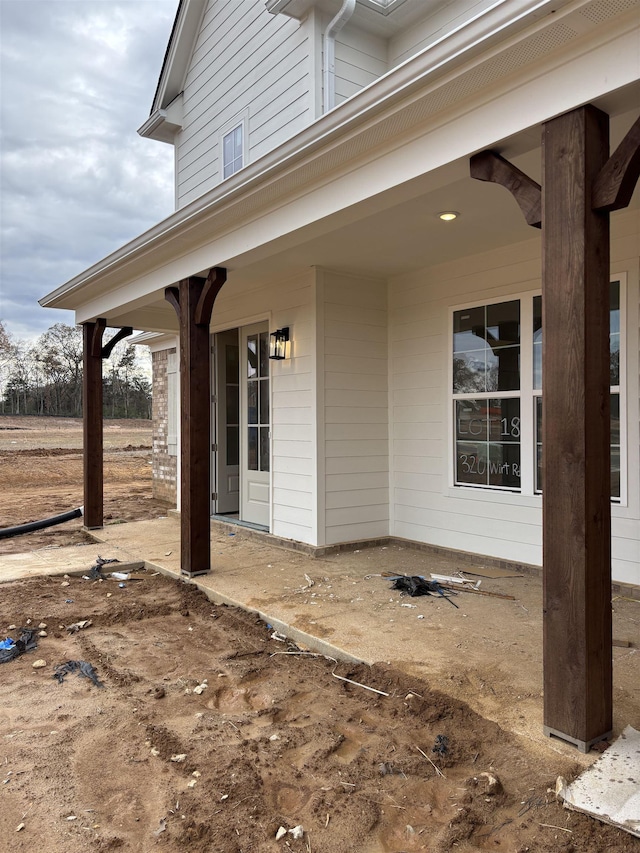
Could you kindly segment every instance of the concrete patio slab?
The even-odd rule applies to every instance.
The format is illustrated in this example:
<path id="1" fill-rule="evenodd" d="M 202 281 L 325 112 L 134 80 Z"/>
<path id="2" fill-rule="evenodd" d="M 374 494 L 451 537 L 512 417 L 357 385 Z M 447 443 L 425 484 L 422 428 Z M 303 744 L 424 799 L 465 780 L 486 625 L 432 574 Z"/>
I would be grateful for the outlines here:
<path id="1" fill-rule="evenodd" d="M 118 568 L 125 570 L 132 564 L 140 565 L 140 560 L 132 556 L 118 545 L 110 544 L 106 547 L 93 544 L 63 547 L 51 547 L 38 550 L 0 556 L 0 584 L 29 577 L 40 576 L 53 576 L 78 573 L 89 570 L 99 556 L 108 559 L 118 560 Z"/>

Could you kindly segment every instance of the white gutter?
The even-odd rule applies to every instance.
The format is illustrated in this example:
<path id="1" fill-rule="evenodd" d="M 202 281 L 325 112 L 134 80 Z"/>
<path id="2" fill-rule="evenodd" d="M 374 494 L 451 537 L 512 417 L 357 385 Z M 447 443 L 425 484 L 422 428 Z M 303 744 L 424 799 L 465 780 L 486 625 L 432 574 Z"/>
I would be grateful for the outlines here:
<path id="1" fill-rule="evenodd" d="M 204 217 L 226 205 L 230 205 L 264 182 L 277 180 L 283 170 L 291 170 L 324 147 L 335 143 L 342 135 L 356 132 L 357 127 L 374 120 L 382 111 L 397 108 L 399 103 L 406 102 L 431 78 L 434 86 L 446 69 L 451 70 L 483 48 L 505 39 L 510 32 L 513 38 L 523 29 L 537 22 L 541 30 L 550 21 L 549 10 L 553 10 L 555 19 L 589 4 L 589 0 L 497 0 L 493 5 L 439 38 L 340 105 L 340 109 L 322 117 L 280 146 L 172 214 L 92 266 L 41 298 L 38 303 L 45 307 L 70 307 L 60 303 L 72 292 L 96 282 L 106 274 L 143 252 L 148 252 L 173 236 L 185 233 Z"/>
<path id="2" fill-rule="evenodd" d="M 166 121 L 167 113 L 165 109 L 156 109 L 137 131 L 140 136 L 152 138 L 157 129 Z"/>
<path id="3" fill-rule="evenodd" d="M 329 24 L 324 35 L 324 113 L 328 112 L 335 107 L 335 39 L 337 35 L 353 15 L 356 5 L 356 0 L 344 0 L 342 7 Z"/>

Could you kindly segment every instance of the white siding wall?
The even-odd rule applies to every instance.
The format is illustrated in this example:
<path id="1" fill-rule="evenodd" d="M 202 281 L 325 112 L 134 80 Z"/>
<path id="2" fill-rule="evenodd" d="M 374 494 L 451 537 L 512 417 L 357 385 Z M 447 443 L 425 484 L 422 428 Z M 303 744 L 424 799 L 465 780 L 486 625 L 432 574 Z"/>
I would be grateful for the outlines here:
<path id="1" fill-rule="evenodd" d="M 493 4 L 491 0 L 458 0 L 458 2 L 437 4 L 435 9 L 394 36 L 388 39 L 377 36 L 363 30 L 358 26 L 355 19 L 351 19 L 338 35 L 336 41 L 336 104 L 340 103 L 400 64 L 436 41 Z M 328 16 L 324 22 L 323 31 L 329 21 Z"/>
<path id="2" fill-rule="evenodd" d="M 324 451 L 324 472 L 324 509 L 325 545 L 388 535 L 389 499 L 387 316 L 386 282 L 364 279 L 326 271 L 318 271 L 319 329 L 323 329 L 319 361 L 319 375 L 324 378 L 323 400 L 324 432 L 319 438 Z"/>
<path id="3" fill-rule="evenodd" d="M 433 12 L 395 36 L 390 40 L 388 58 L 390 68 L 397 66 L 404 61 L 435 42 L 443 36 L 453 31 L 463 23 L 470 20 L 476 15 L 495 4 L 490 0 L 460 0 L 458 2 L 439 4 Z"/>
<path id="4" fill-rule="evenodd" d="M 272 440 L 272 468 L 271 472 L 272 506 L 271 532 L 276 535 L 315 545 L 317 541 L 317 522 L 315 497 L 317 485 L 316 466 L 315 357 L 315 288 L 313 271 L 306 271 L 290 278 L 244 284 L 234 282 L 232 275 L 214 305 L 212 332 L 269 319 L 270 330 L 289 325 L 292 339 L 290 360 L 271 362 Z"/>
<path id="5" fill-rule="evenodd" d="M 268 14 L 263 3 L 252 0 L 210 0 L 206 8 L 184 86 L 184 125 L 176 139 L 176 162 L 177 204 L 180 208 L 217 184 L 221 179 L 219 156 L 221 131 L 229 131 L 235 122 L 245 118 L 247 136 L 246 149 L 248 163 L 280 144 L 314 119 L 310 84 L 311 61 L 308 28 L 285 16 Z"/>
<path id="6" fill-rule="evenodd" d="M 388 69 L 386 40 L 363 31 L 352 24 L 347 24 L 337 35 L 335 49 L 336 66 L 335 85 L 335 101 L 336 105 L 385 74 Z"/>
<path id="7" fill-rule="evenodd" d="M 611 255 L 612 273 L 626 273 L 627 282 L 626 325 L 627 337 L 623 344 L 626 350 L 626 399 L 627 457 L 626 462 L 628 494 L 626 507 L 614 507 L 612 511 L 612 554 L 614 578 L 631 583 L 640 584 L 640 373 L 640 342 L 640 211 L 618 213 L 613 216 Z"/>
<path id="8" fill-rule="evenodd" d="M 428 269 L 391 281 L 389 291 L 390 391 L 392 517 L 391 534 L 440 546 L 541 565 L 541 497 L 452 487 L 450 483 L 451 425 L 449 382 L 450 308 L 499 299 L 540 290 L 540 239 L 529 242 Z M 612 243 L 612 271 L 627 273 L 627 415 L 629 456 L 627 461 L 628 497 L 627 506 L 613 506 L 613 574 L 618 581 L 640 584 L 640 511 L 638 442 L 638 329 L 639 321 L 638 268 L 640 217 L 637 212 L 615 216 Z"/>

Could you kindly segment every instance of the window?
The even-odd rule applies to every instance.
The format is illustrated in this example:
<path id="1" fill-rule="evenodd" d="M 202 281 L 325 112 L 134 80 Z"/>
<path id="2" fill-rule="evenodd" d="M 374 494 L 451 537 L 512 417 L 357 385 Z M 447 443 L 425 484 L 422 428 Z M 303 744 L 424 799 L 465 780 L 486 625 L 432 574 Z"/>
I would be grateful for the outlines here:
<path id="1" fill-rule="evenodd" d="M 223 179 L 228 178 L 243 167 L 243 124 L 240 124 L 222 137 L 222 165 Z"/>
<path id="2" fill-rule="evenodd" d="M 168 351 L 167 358 L 167 452 L 169 456 L 177 456 L 178 446 L 178 438 L 179 390 L 179 380 L 178 357 L 176 348 Z"/>
<path id="3" fill-rule="evenodd" d="M 620 304 L 621 282 L 617 279 L 610 282 L 610 395 L 611 436 L 610 441 L 611 473 L 611 498 L 619 502 L 621 495 L 620 385 Z M 534 380 L 536 449 L 535 492 L 541 494 L 543 481 L 542 472 L 542 337 L 541 296 L 535 296 L 534 301 Z"/>
<path id="4" fill-rule="evenodd" d="M 620 375 L 621 367 L 620 363 L 621 327 L 621 282 L 617 280 L 611 282 L 610 297 L 610 384 L 611 436 L 611 478 L 612 498 L 621 500 L 621 430 L 620 407 Z"/>
<path id="5" fill-rule="evenodd" d="M 541 295 L 476 306 L 453 312 L 452 386 L 454 431 L 454 485 L 540 494 L 542 490 L 542 316 Z M 622 492 L 622 463 L 620 378 L 621 322 L 621 280 L 617 276 L 610 286 L 611 458 L 612 499 L 619 502 Z"/>
<path id="6" fill-rule="evenodd" d="M 520 301 L 514 300 L 454 312 L 453 357 L 453 388 L 455 412 L 455 484 L 511 489 L 520 489 L 520 434 L 521 430 L 520 367 Z"/>
<path id="7" fill-rule="evenodd" d="M 270 438 L 269 399 L 269 335 L 266 331 L 250 335 L 247 339 L 247 422 L 248 470 L 269 472 Z"/>

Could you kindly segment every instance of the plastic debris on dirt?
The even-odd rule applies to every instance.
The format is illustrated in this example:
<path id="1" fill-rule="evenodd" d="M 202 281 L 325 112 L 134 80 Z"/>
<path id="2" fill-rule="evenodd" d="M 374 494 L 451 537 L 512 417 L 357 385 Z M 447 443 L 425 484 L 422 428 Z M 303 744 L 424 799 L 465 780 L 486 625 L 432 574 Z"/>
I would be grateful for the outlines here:
<path id="1" fill-rule="evenodd" d="M 52 676 L 62 685 L 67 674 L 75 672 L 80 676 L 89 679 L 98 687 L 104 687 L 103 683 L 99 681 L 96 670 L 89 662 L 81 660 L 70 660 L 57 666 Z"/>
<path id="2" fill-rule="evenodd" d="M 66 626 L 67 632 L 73 634 L 78 632 L 89 627 L 93 624 L 92 620 L 89 619 L 85 620 L 81 620 L 75 623 Z"/>
<path id="3" fill-rule="evenodd" d="M 406 594 L 412 597 L 434 595 L 440 596 L 444 598 L 456 608 L 459 606 L 450 598 L 451 594 L 457 593 L 442 588 L 438 582 L 426 580 L 423 576 L 397 576 L 392 579 L 392 589 L 399 590 L 402 594 Z"/>
<path id="4" fill-rule="evenodd" d="M 105 579 L 102 573 L 102 566 L 111 563 L 116 563 L 120 561 L 116 558 L 112 558 L 108 559 L 98 556 L 95 563 L 88 571 L 86 575 L 82 575 L 84 579 L 95 580 Z"/>
<path id="5" fill-rule="evenodd" d="M 432 752 L 437 754 L 442 757 L 446 756 L 449 751 L 449 741 L 447 736 L 439 733 L 436 737 L 434 745 L 432 748 Z"/>
<path id="6" fill-rule="evenodd" d="M 9 662 L 20 656 L 26 652 L 31 651 L 37 648 L 37 641 L 35 638 L 38 630 L 24 627 L 20 629 L 20 635 L 18 639 L 14 641 L 8 636 L 3 642 L 3 646 L 0 650 L 0 663 L 4 663 Z M 11 644 L 6 646 L 8 640 Z"/>

